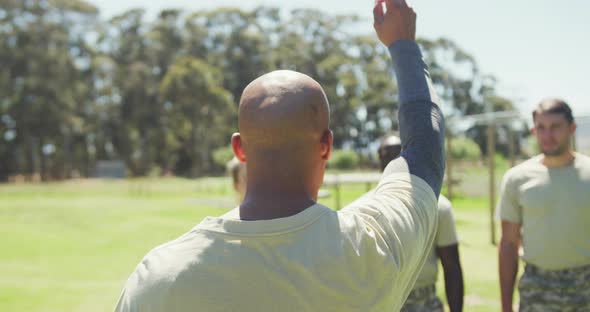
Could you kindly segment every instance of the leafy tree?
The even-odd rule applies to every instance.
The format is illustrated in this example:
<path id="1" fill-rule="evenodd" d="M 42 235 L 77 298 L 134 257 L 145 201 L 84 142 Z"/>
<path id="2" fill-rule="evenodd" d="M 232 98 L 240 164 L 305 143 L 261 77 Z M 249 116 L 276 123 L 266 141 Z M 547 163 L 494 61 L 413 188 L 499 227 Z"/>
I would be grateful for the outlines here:
<path id="1" fill-rule="evenodd" d="M 152 20 L 146 19 L 144 9 L 131 9 L 106 21 L 98 20 L 98 10 L 88 2 L 80 0 L 0 1 L 0 65 L 4 70 L 0 72 L 0 181 L 11 175 L 40 173 L 44 179 L 70 177 L 76 172 L 83 176 L 91 176 L 97 160 L 123 159 L 133 176 L 146 175 L 153 171 L 190 176 L 209 174 L 221 168 L 214 162 L 236 128 L 237 102 L 245 86 L 256 77 L 274 69 L 291 69 L 305 73 L 322 84 L 331 104 L 331 125 L 335 135 L 335 147 L 365 153 L 386 132 L 396 128 L 397 88 L 393 80 L 387 51 L 372 35 L 356 34 L 351 31 L 360 21 L 357 16 L 331 15 L 312 9 L 301 9 L 285 12 L 277 8 L 261 7 L 251 10 L 224 8 L 191 12 L 169 9 L 163 10 Z M 480 72 L 474 57 L 448 38 L 420 40 L 435 86 L 442 97 L 445 111 L 455 116 L 514 109 L 512 101 L 497 94 L 496 79 Z M 485 152 L 485 127 L 476 125 L 466 133 Z M 498 151 L 506 153 L 508 128 L 502 126 L 497 131 Z"/>
<path id="2" fill-rule="evenodd" d="M 3 98 L 0 114 L 4 125 L 4 143 L 11 148 L 1 147 L 2 157 L 17 168 L 2 168 L 0 180 L 15 171 L 27 174 L 39 173 L 43 179 L 48 178 L 52 154 L 63 164 L 64 153 L 63 146 L 69 144 L 63 138 L 68 136 L 76 124 L 78 115 L 90 88 L 84 74 L 88 60 L 88 50 L 84 39 L 88 29 L 80 21 L 92 21 L 97 13 L 97 9 L 85 1 L 45 0 L 34 1 L 3 1 L 0 5 L 1 27 L 0 66 L 5 69 L 0 82 L 3 94 L 10 95 Z"/>
<path id="3" fill-rule="evenodd" d="M 183 57 L 173 64 L 164 78 L 160 87 L 161 93 L 167 104 L 168 113 L 172 122 L 178 126 L 173 130 L 175 138 L 178 143 L 176 147 L 178 160 L 174 169 L 176 175 L 197 176 L 210 169 L 213 165 L 212 154 L 216 148 L 227 145 L 232 129 L 226 126 L 230 119 L 235 119 L 235 109 L 229 93 L 221 87 L 221 73 L 197 58 Z"/>

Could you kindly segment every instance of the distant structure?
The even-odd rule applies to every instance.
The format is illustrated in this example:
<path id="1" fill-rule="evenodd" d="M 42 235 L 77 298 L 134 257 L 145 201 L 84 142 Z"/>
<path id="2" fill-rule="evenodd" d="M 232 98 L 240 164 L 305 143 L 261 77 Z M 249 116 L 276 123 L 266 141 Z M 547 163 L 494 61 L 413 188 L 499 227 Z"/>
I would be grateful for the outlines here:
<path id="1" fill-rule="evenodd" d="M 101 160 L 96 162 L 95 177 L 100 178 L 105 178 L 122 179 L 126 177 L 127 168 L 124 161 L 118 160 Z"/>

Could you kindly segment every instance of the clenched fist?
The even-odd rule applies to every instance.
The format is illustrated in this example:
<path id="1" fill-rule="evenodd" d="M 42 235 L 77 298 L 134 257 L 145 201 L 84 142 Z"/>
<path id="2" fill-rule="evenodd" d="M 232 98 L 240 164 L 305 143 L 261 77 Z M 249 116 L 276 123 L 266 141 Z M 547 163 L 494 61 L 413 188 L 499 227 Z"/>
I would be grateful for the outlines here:
<path id="1" fill-rule="evenodd" d="M 387 46 L 389 46 L 399 40 L 415 40 L 416 26 L 416 14 L 412 8 L 408 6 L 405 0 L 377 0 L 373 10 L 374 18 L 374 27 L 380 41 Z M 384 12 L 383 5 L 385 3 L 385 10 Z"/>

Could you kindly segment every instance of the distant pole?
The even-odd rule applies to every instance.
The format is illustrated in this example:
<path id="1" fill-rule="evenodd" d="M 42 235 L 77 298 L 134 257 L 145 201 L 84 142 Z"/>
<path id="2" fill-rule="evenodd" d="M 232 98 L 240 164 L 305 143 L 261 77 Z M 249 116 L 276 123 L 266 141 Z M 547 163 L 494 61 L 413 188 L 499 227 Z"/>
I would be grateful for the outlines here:
<path id="1" fill-rule="evenodd" d="M 494 159 L 496 150 L 495 147 L 495 127 L 494 123 L 489 123 L 487 131 L 487 144 L 488 157 L 489 179 L 489 189 L 490 219 L 490 223 L 491 243 L 496 246 L 495 223 L 494 217 L 495 205 L 495 161 Z"/>
<path id="2" fill-rule="evenodd" d="M 341 209 L 340 192 L 340 183 L 338 175 L 336 175 L 335 184 L 334 183 L 335 198 L 335 202 L 336 210 L 340 210 Z"/>
<path id="3" fill-rule="evenodd" d="M 447 169 L 446 183 L 447 187 L 447 196 L 449 200 L 452 200 L 453 196 L 453 189 L 452 191 L 453 185 L 453 175 L 452 177 L 453 172 L 453 168 L 452 145 L 452 134 L 449 130 L 447 133 L 447 144 L 446 149 L 447 161 L 446 165 Z"/>
<path id="4" fill-rule="evenodd" d="M 515 138 L 514 131 L 510 128 L 508 128 L 508 140 L 509 146 L 508 144 L 509 151 L 509 155 L 511 167 L 514 167 L 516 163 L 516 158 L 515 153 L 516 155 L 515 148 Z"/>
<path id="5" fill-rule="evenodd" d="M 31 155 L 32 163 L 32 171 L 30 179 L 34 182 L 38 182 L 38 177 L 40 177 L 40 159 L 39 155 L 41 154 L 42 156 L 42 152 L 41 147 L 39 143 L 39 139 L 37 137 L 33 137 L 32 142 L 32 146 L 31 150 L 32 156 Z"/>

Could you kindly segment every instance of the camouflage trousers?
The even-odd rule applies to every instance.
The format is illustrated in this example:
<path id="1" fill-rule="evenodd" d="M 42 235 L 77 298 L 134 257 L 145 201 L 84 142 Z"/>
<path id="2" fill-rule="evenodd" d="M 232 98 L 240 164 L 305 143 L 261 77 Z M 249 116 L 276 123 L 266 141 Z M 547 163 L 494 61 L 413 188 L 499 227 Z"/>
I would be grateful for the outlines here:
<path id="1" fill-rule="evenodd" d="M 520 303 L 519 312 L 567 312 L 590 311 L 590 265 L 582 267 L 562 270 L 544 270 L 531 264 L 527 264 L 523 275 L 519 283 Z"/>
<path id="2" fill-rule="evenodd" d="M 400 311 L 401 312 L 443 312 L 443 305 L 439 298 L 436 295 L 435 286 L 433 285 L 424 287 L 418 288 L 411 291 L 406 301 Z"/>

